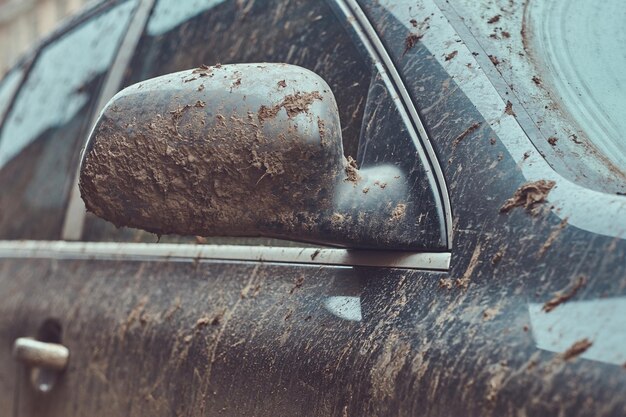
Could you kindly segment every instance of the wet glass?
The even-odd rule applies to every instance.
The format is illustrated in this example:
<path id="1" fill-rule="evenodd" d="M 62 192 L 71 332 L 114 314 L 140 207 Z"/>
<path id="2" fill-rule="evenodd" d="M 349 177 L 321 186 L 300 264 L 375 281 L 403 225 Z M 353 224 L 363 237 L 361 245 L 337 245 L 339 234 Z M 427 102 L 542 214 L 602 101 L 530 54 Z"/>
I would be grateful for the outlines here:
<path id="1" fill-rule="evenodd" d="M 62 34 L 41 49 L 15 98 L 0 130 L 0 239 L 59 239 L 65 211 L 82 144 L 93 107 L 108 69 L 112 62 L 137 1 L 126 1 L 107 8 Z M 5 86 L 6 80 L 1 90 L 4 97 Z M 9 84 L 16 83 L 9 78 Z"/>

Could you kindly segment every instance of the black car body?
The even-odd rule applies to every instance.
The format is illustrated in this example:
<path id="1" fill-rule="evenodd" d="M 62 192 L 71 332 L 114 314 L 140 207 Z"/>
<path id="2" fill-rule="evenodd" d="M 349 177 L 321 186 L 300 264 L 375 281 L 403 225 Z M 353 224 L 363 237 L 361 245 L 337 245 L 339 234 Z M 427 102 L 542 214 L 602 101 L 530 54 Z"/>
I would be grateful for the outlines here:
<path id="1" fill-rule="evenodd" d="M 626 412 L 626 201 L 619 180 L 604 184 L 602 171 L 588 172 L 566 151 L 553 148 L 532 125 L 533 102 L 522 104 L 496 63 L 461 26 L 462 18 L 443 2 L 383 2 L 365 0 L 193 2 L 187 5 L 158 1 L 104 1 L 67 24 L 12 71 L 0 86 L 0 145 L 0 341 L 0 414 L 9 416 L 158 415 L 326 416 L 513 415 L 622 416 Z M 339 107 L 346 155 L 355 155 L 360 168 L 384 163 L 396 166 L 413 189 L 423 236 L 419 246 L 399 251 L 372 248 L 352 250 L 245 238 L 198 239 L 166 237 L 158 244 L 152 235 L 115 227 L 91 215 L 84 217 L 75 185 L 81 148 L 100 109 L 120 88 L 155 76 L 217 63 L 282 62 L 303 66 L 322 76 L 333 89 Z M 49 393 L 37 392 L 30 369 L 16 362 L 10 353 L 15 340 L 26 335 L 69 347 L 70 363 Z"/>

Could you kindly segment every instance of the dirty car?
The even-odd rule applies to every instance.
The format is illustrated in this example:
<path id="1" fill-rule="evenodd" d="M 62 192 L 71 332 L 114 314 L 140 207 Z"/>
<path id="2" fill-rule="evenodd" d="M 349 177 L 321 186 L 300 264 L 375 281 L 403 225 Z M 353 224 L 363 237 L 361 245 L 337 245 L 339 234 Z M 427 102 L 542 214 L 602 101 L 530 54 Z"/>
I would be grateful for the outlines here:
<path id="1" fill-rule="evenodd" d="M 508 415 L 623 416 L 626 410 L 626 170 L 620 113 L 624 106 L 623 56 L 607 54 L 598 27 L 611 23 L 615 40 L 626 37 L 617 0 L 589 8 L 582 2 L 427 0 L 227 1 L 115 0 L 94 3 L 34 48 L 0 82 L 0 415 L 25 416 L 218 416 L 473 416 Z M 590 16 L 582 28 L 580 7 Z"/>

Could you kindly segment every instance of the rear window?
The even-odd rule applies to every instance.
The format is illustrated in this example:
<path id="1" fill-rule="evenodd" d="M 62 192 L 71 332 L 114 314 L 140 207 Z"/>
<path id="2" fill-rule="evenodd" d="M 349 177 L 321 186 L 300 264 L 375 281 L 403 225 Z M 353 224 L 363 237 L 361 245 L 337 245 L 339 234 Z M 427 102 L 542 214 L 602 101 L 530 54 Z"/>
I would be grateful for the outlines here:
<path id="1" fill-rule="evenodd" d="M 0 239 L 59 239 L 66 207 L 81 148 L 90 119 L 91 112 L 105 76 L 115 55 L 137 1 L 125 1 L 106 8 L 47 43 L 40 51 L 12 102 L 0 131 Z M 19 73 L 9 75 L 0 88 L 0 103 L 7 103 L 22 77 Z M 0 110 L 8 104 L 0 104 Z"/>

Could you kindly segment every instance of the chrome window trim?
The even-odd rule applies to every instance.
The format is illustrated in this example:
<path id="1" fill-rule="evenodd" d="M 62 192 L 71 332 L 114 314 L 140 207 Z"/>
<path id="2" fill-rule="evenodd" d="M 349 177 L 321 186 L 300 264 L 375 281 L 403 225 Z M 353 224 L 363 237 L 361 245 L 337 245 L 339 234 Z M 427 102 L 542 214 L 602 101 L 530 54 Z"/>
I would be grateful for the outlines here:
<path id="1" fill-rule="evenodd" d="M 448 271 L 450 264 L 451 254 L 447 252 L 436 252 L 420 253 L 395 251 L 357 250 L 333 248 L 311 248 L 222 245 L 208 245 L 157 243 L 76 242 L 23 240 L 19 241 L 0 240 L 0 259 L 55 259 L 78 260 L 116 260 L 197 262 L 198 261 L 235 261 L 301 265 L 378 267 L 438 271 Z"/>

